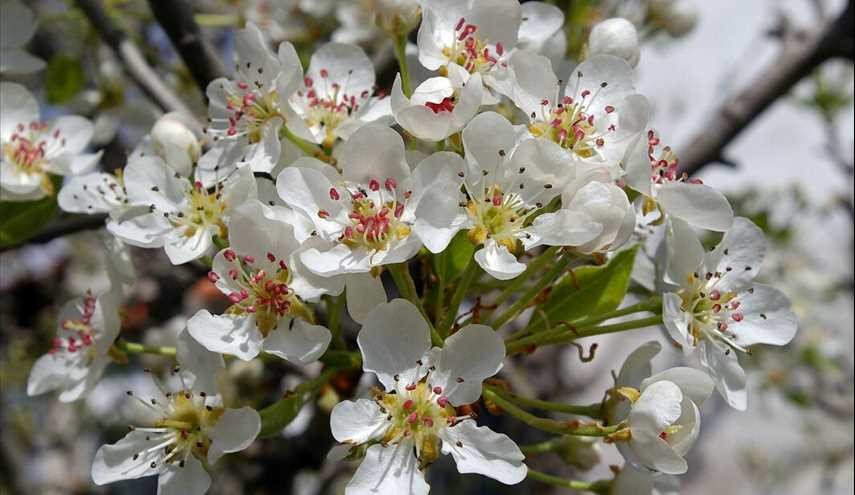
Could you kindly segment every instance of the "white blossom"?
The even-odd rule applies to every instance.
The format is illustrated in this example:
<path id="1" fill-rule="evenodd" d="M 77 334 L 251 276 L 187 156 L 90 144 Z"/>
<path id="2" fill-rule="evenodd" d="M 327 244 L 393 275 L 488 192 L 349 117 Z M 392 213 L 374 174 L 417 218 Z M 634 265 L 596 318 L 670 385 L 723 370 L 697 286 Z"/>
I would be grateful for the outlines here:
<path id="1" fill-rule="evenodd" d="M 55 193 L 51 175 L 75 175 L 87 172 L 93 168 L 100 158 L 101 153 L 89 154 L 83 153 L 93 134 L 92 124 L 83 117 L 71 115 L 62 116 L 50 123 L 43 122 L 40 117 L 38 103 L 30 92 L 20 84 L 4 82 L 0 84 L 0 100 L 3 110 L 0 120 L 0 185 L 5 200 L 16 201 L 36 200 Z"/>
<path id="2" fill-rule="evenodd" d="M 596 24 L 591 30 L 588 43 L 588 56 L 603 55 L 612 55 L 623 59 L 633 68 L 638 64 L 640 57 L 640 50 L 638 36 L 635 26 L 626 19 L 617 17 L 604 20 Z"/>
<path id="3" fill-rule="evenodd" d="M 32 38 L 36 29 L 36 23 L 34 14 L 32 10 L 17 0 L 3 0 L 0 4 L 0 73 L 7 74 L 27 74 L 40 70 L 45 67 L 45 62 L 22 49 Z"/>
<path id="4" fill-rule="evenodd" d="M 480 397 L 482 381 L 498 372 L 505 355 L 504 344 L 495 331 L 485 325 L 466 325 L 446 340 L 443 348 L 431 348 L 428 325 L 415 306 L 404 300 L 398 299 L 379 306 L 368 316 L 358 338 L 365 371 L 374 373 L 386 389 L 373 400 L 342 401 L 334 407 L 330 419 L 333 436 L 340 442 L 353 445 L 370 444 L 363 460 L 346 489 L 346 495 L 379 493 L 426 494 L 430 490 L 421 471 L 436 460 L 441 452 L 454 458 L 459 472 L 481 474 L 506 484 L 517 484 L 525 478 L 527 471 L 522 453 L 512 440 L 485 427 L 480 427 L 468 416 L 459 417 L 453 408 L 476 401 Z"/>
<path id="5" fill-rule="evenodd" d="M 734 350 L 746 352 L 752 344 L 786 345 L 793 338 L 797 329 L 797 321 L 786 296 L 777 289 L 752 281 L 758 272 L 766 251 L 766 243 L 762 231 L 748 219 L 737 217 L 716 248 L 710 252 L 705 252 L 696 234 L 686 222 L 672 218 L 669 222 L 667 241 L 665 283 L 674 284 L 663 293 L 663 320 L 670 335 L 696 363 L 714 377 L 717 389 L 732 407 L 743 411 L 747 406 L 746 377 Z"/>

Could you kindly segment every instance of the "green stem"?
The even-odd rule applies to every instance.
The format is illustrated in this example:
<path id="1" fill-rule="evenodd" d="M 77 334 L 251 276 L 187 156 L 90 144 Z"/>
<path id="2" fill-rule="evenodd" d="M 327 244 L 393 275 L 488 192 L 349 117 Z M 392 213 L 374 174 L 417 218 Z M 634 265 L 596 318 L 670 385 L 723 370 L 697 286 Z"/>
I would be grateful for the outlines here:
<path id="1" fill-rule="evenodd" d="M 362 359 L 360 353 L 347 351 L 331 350 L 325 353 L 319 360 L 326 365 L 332 367 L 340 369 L 360 369 L 362 366 Z"/>
<path id="2" fill-rule="evenodd" d="M 176 354 L 176 348 L 167 346 L 152 346 L 125 341 L 123 338 L 115 342 L 114 346 L 119 350 L 127 354 L 155 354 L 170 357 L 174 357 Z"/>
<path id="3" fill-rule="evenodd" d="M 559 487 L 582 491 L 586 491 L 601 494 L 607 494 L 612 482 L 605 480 L 590 482 L 566 479 L 551 475 L 529 468 L 527 474 L 529 478 L 548 484 Z"/>
<path id="4" fill-rule="evenodd" d="M 618 317 L 645 311 L 649 312 L 658 313 L 661 311 L 661 298 L 657 296 L 645 301 L 623 308 L 604 313 L 579 320 L 575 320 L 570 322 L 576 330 L 592 326 L 597 323 Z M 528 326 L 511 335 L 505 340 L 508 342 L 519 339 L 530 333 L 536 333 L 532 327 Z M 558 328 L 539 334 L 542 335 L 550 335 L 564 333 L 566 329 Z"/>
<path id="5" fill-rule="evenodd" d="M 584 406 L 559 403 L 524 397 L 505 391 L 497 387 L 487 386 L 491 390 L 504 398 L 520 406 L 544 410 L 570 414 L 582 415 L 594 418 L 601 418 L 601 404 L 584 405 Z"/>
<path id="6" fill-rule="evenodd" d="M 460 305 L 465 297 L 472 282 L 479 273 L 479 267 L 475 259 L 471 257 L 464 271 L 459 279 L 451 300 L 445 313 L 445 317 L 439 325 L 437 330 L 441 336 L 447 336 L 455 321 Z"/>
<path id="7" fill-rule="evenodd" d="M 395 56 L 397 60 L 401 76 L 402 88 L 403 93 L 409 98 L 412 94 L 411 84 L 406 54 L 407 39 L 406 35 L 395 37 L 394 44 L 394 48 Z"/>
<path id="8" fill-rule="evenodd" d="M 318 146 L 303 139 L 296 135 L 287 128 L 287 126 L 283 125 L 280 130 L 280 137 L 285 137 L 295 145 L 308 156 L 320 159 L 326 156 L 323 150 Z"/>
<path id="9" fill-rule="evenodd" d="M 418 295 L 414 280 L 410 274 L 407 262 L 386 265 L 395 284 L 403 297 L 415 305 L 431 327 L 431 337 L 433 345 L 441 346 L 443 342 L 442 337 L 432 325 L 430 325 L 430 320 Z"/>
<path id="10" fill-rule="evenodd" d="M 570 435 L 604 437 L 625 428 L 625 424 L 621 423 L 613 426 L 604 426 L 598 423 L 586 424 L 575 421 L 558 420 L 536 416 L 524 410 L 489 388 L 484 388 L 483 395 L 485 399 L 491 401 L 498 406 L 505 412 L 526 424 L 534 428 L 551 433 L 562 435 Z"/>
<path id="11" fill-rule="evenodd" d="M 273 404 L 259 411 L 262 422 L 259 438 L 269 437 L 278 433 L 291 422 L 305 403 L 321 389 L 339 370 L 335 368 L 328 368 L 317 377 L 298 385 L 292 392 Z"/>
<path id="12" fill-rule="evenodd" d="M 341 332 L 341 320 L 343 313 L 345 302 L 345 295 L 341 294 L 337 296 L 328 296 L 325 298 L 327 311 L 328 327 L 332 334 L 332 340 L 333 348 L 342 350 L 347 347 Z"/>
<path id="13" fill-rule="evenodd" d="M 519 292 L 519 289 L 523 287 L 527 280 L 540 271 L 549 261 L 553 260 L 560 249 L 559 245 L 547 248 L 540 256 L 529 262 L 525 271 L 519 276 L 513 279 L 491 303 L 491 305 L 498 306 L 502 304 L 515 294 Z M 489 318 L 489 314 L 484 316 Z"/>
<path id="14" fill-rule="evenodd" d="M 554 266 L 535 284 L 531 287 L 509 308 L 492 322 L 493 328 L 498 329 L 511 320 L 528 307 L 531 303 L 540 293 L 545 288 L 561 275 L 568 267 L 572 259 L 570 255 L 566 254 L 556 262 Z"/>
<path id="15" fill-rule="evenodd" d="M 563 445 L 565 437 L 558 437 L 535 444 L 519 445 L 520 449 L 527 458 L 538 455 L 549 453 L 561 449 Z"/>
<path id="16" fill-rule="evenodd" d="M 571 330 L 558 332 L 552 332 L 541 334 L 537 334 L 511 342 L 506 342 L 506 347 L 508 354 L 519 352 L 524 348 L 530 346 L 539 346 L 549 344 L 557 344 L 570 342 L 580 338 L 606 334 L 647 327 L 657 325 L 662 323 L 662 315 L 657 315 L 649 317 L 616 324 L 599 326 L 594 326 L 586 328 L 582 327 L 576 327 L 575 331 Z"/>

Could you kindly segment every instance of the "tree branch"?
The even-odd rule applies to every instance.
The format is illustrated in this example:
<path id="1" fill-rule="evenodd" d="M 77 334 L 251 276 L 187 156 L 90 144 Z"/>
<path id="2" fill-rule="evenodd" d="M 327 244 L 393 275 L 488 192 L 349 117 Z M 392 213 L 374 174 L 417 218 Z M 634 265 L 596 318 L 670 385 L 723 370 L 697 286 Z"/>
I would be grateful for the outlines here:
<path id="1" fill-rule="evenodd" d="M 85 15 L 104 41 L 109 45 L 121 62 L 128 75 L 156 105 L 164 111 L 178 111 L 192 116 L 193 114 L 180 98 L 163 82 L 163 78 L 154 71 L 148 64 L 139 49 L 131 42 L 126 34 L 113 23 L 98 0 L 75 0 L 76 4 Z"/>
<path id="2" fill-rule="evenodd" d="M 187 2 L 179 0 L 168 1 L 158 0 L 149 0 L 148 4 L 155 18 L 168 35 L 173 46 L 180 55 L 196 83 L 204 94 L 209 83 L 213 80 L 226 74 L 224 67 L 210 46 L 205 41 L 198 25 L 195 21 L 193 12 L 191 7 Z"/>
<path id="3" fill-rule="evenodd" d="M 825 61 L 837 57 L 853 59 L 853 2 L 851 0 L 838 18 L 821 22 L 820 26 L 806 31 L 785 30 L 780 34 L 782 46 L 779 56 L 745 88 L 725 101 L 715 113 L 710 122 L 683 147 L 680 156 L 680 171 L 692 175 L 708 164 L 714 162 L 727 162 L 723 156 L 723 149 L 757 117 L 779 98 L 789 92 L 797 83 Z"/>

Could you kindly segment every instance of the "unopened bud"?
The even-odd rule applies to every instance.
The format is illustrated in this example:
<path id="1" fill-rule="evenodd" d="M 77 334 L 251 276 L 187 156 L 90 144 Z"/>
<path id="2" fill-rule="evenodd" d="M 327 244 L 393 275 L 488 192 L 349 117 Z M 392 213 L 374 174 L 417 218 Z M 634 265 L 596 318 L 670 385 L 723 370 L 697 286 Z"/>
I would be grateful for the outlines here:
<path id="1" fill-rule="evenodd" d="M 588 56 L 601 55 L 611 55 L 624 59 L 630 66 L 634 67 L 639 63 L 640 51 L 638 37 L 635 26 L 624 18 L 610 18 L 595 25 L 591 31 L 588 43 Z"/>
<path id="2" fill-rule="evenodd" d="M 171 112 L 160 117 L 151 129 L 151 139 L 153 150 L 177 172 L 185 176 L 190 176 L 193 166 L 199 158 L 201 151 L 201 145 L 195 131 L 196 127 L 191 118 L 176 112 Z"/>
<path id="3" fill-rule="evenodd" d="M 375 8 L 375 12 L 376 16 L 375 21 L 378 27 L 393 37 L 401 36 L 405 36 L 417 26 L 421 18 L 421 9 L 417 0 L 377 0 Z"/>

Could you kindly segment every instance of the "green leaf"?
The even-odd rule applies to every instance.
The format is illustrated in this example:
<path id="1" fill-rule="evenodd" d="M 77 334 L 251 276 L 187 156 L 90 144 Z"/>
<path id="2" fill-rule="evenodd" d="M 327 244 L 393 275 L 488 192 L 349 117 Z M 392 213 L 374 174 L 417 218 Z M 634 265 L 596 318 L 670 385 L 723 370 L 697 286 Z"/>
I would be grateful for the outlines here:
<path id="1" fill-rule="evenodd" d="M 65 103 L 69 101 L 77 95 L 85 86 L 85 76 L 79 59 L 66 55 L 60 54 L 51 58 L 47 66 L 45 75 L 46 81 L 46 94 L 48 102 L 55 105 Z"/>
<path id="2" fill-rule="evenodd" d="M 57 213 L 57 205 L 55 196 L 49 196 L 35 201 L 22 202 L 10 201 L 0 201 L 0 247 L 6 247 L 18 244 L 30 238 L 39 232 L 42 228 L 53 220 Z M 54 180 L 54 187 L 59 188 L 59 181 Z"/>
<path id="3" fill-rule="evenodd" d="M 277 434 L 292 422 L 306 402 L 312 399 L 321 387 L 329 381 L 336 371 L 333 367 L 322 372 L 320 376 L 305 382 L 296 387 L 294 391 L 290 393 L 275 403 L 259 411 L 262 423 L 259 438 L 269 437 Z"/>
<path id="4" fill-rule="evenodd" d="M 461 230 L 452 240 L 447 248 L 441 253 L 434 256 L 434 268 L 437 275 L 447 281 L 451 280 L 459 276 L 466 268 L 474 253 L 475 248 L 468 238 L 467 232 Z"/>
<path id="5" fill-rule="evenodd" d="M 572 275 L 565 276 L 559 283 L 554 286 L 546 302 L 542 307 L 543 312 L 535 313 L 532 329 L 536 332 L 545 329 L 546 323 L 543 317 L 544 312 L 551 326 L 560 321 L 573 322 L 615 310 L 623 300 L 629 286 L 630 278 L 637 247 L 618 253 L 605 267 L 586 266 L 575 269 Z"/>

